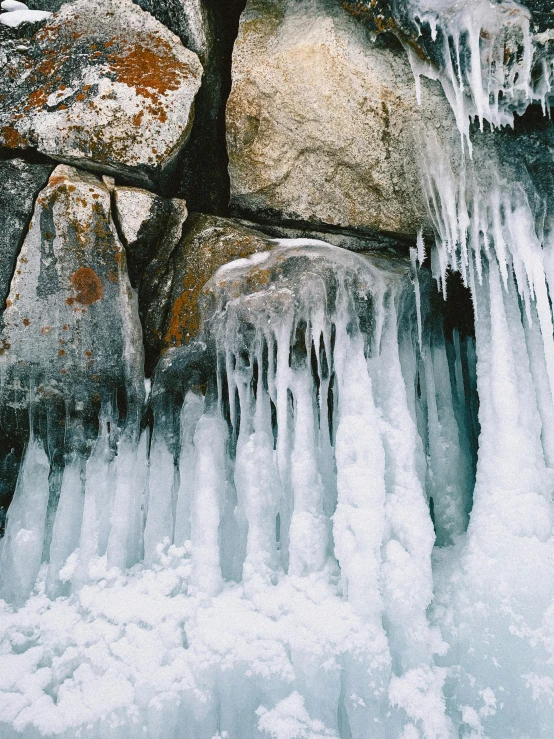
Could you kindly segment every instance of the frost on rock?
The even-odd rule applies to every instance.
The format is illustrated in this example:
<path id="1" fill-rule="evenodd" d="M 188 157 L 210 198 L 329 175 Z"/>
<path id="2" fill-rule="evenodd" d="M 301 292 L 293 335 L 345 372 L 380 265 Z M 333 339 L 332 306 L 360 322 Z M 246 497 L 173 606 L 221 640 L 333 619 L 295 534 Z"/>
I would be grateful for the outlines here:
<path id="1" fill-rule="evenodd" d="M 223 266 L 201 292 L 202 330 L 197 341 L 166 351 L 150 392 L 153 423 L 134 433 L 100 417 L 98 438 L 89 456 L 70 456 L 52 473 L 48 443 L 33 437 L 27 446 L 4 540 L 0 586 L 0 730 L 3 737 L 44 735 L 104 737 L 364 737 L 429 737 L 453 737 L 443 686 L 448 673 L 434 661 L 447 648 L 427 615 L 433 594 L 431 559 L 434 535 L 425 479 L 434 478 L 436 525 L 445 540 L 462 535 L 466 521 L 447 501 L 458 470 L 467 468 L 470 443 L 459 413 L 459 388 L 445 379 L 470 366 L 471 344 L 458 337 L 457 352 L 438 327 L 431 331 L 427 305 L 420 306 L 424 337 L 420 348 L 409 265 L 390 256 L 356 255 L 321 242 L 279 241 L 271 250 Z M 452 459 L 444 468 L 426 464 L 439 447 Z M 441 415 L 429 411 L 440 397 Z"/>

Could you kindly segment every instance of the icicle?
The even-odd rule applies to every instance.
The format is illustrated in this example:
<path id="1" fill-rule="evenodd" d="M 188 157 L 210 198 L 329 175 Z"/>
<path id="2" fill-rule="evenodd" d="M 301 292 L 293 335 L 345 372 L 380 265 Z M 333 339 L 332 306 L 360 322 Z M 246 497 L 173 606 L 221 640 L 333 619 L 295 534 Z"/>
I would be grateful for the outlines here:
<path id="1" fill-rule="evenodd" d="M 247 525 L 246 553 L 243 568 L 243 580 L 247 592 L 253 592 L 276 581 L 277 563 L 276 519 L 280 500 L 279 476 L 274 456 L 269 399 L 264 387 L 260 367 L 254 409 L 247 407 L 244 396 L 241 399 L 241 428 L 236 450 L 235 483 L 239 505 Z M 253 409 L 254 415 L 249 417 Z"/>
<path id="2" fill-rule="evenodd" d="M 371 382 L 367 369 L 361 336 L 349 337 L 347 330 L 347 315 L 341 315 L 336 322 L 335 360 L 339 391 L 338 425 L 335 448 L 336 453 L 338 501 L 333 523 L 336 556 L 339 562 L 345 591 L 356 612 L 367 617 L 378 618 L 382 607 L 379 584 L 380 550 L 384 528 L 385 482 L 385 456 L 379 432 Z"/>
<path id="3" fill-rule="evenodd" d="M 464 449 L 454 411 L 449 369 L 445 347 L 443 340 L 437 345 L 432 345 L 424 355 L 423 359 L 425 370 L 428 410 L 429 438 L 429 475 L 428 486 L 429 496 L 433 499 L 438 545 L 452 544 L 455 536 L 463 533 L 467 526 L 467 517 L 470 480 L 469 473 L 469 450 Z"/>
<path id="4" fill-rule="evenodd" d="M 545 108 L 552 85 L 552 59 L 534 65 L 535 43 L 542 43 L 539 36 L 534 39 L 530 31 L 530 14 L 526 8 L 509 0 L 491 4 L 485 0 L 475 0 L 471 3 L 455 3 L 450 6 L 431 0 L 415 0 L 410 4 L 414 20 L 419 25 L 426 24 L 430 27 L 432 41 L 437 42 L 435 51 L 440 59 L 440 70 L 429 63 L 421 61 L 408 46 L 408 54 L 416 82 L 416 95 L 419 104 L 421 97 L 421 76 L 440 80 L 453 111 L 462 139 L 462 147 L 467 144 L 470 154 L 472 149 L 469 134 L 469 120 L 477 117 L 482 131 L 484 119 L 495 127 L 513 124 L 515 112 L 522 113 L 530 103 L 537 102 Z M 442 44 L 438 40 L 438 28 L 441 32 Z M 451 61 L 453 49 L 455 64 Z"/>
<path id="5" fill-rule="evenodd" d="M 292 446 L 291 430 L 292 426 L 292 417 L 289 396 L 290 371 L 289 363 L 290 341 L 292 330 L 292 317 L 287 315 L 285 320 L 276 329 L 275 341 L 277 350 L 275 383 L 276 389 L 276 395 L 275 399 L 278 433 L 276 448 L 276 455 L 281 487 L 281 500 L 279 508 L 280 524 L 280 539 L 283 569 L 288 570 L 289 538 L 289 531 L 292 512 L 292 485 L 291 480 L 290 457 Z"/>
<path id="6" fill-rule="evenodd" d="M 199 419 L 194 436 L 194 444 L 196 452 L 196 466 L 193 499 L 191 509 L 191 527 L 192 567 L 191 586 L 195 592 L 214 596 L 220 589 L 222 585 L 218 535 L 221 512 L 221 496 L 226 487 L 228 430 L 226 424 L 219 416 L 205 414 Z"/>
<path id="7" fill-rule="evenodd" d="M 100 421 L 100 434 L 97 440 L 93 451 L 86 463 L 85 474 L 85 497 L 79 545 L 78 562 L 72 580 L 72 589 L 77 590 L 88 581 L 89 573 L 89 568 L 94 559 L 105 554 L 108 542 L 113 499 L 112 492 L 112 455 L 109 443 L 108 421 L 102 417 Z"/>
<path id="8" fill-rule="evenodd" d="M 290 528 L 290 550 L 289 572 L 295 575 L 305 574 L 323 569 L 326 560 L 328 527 L 324 512 L 324 488 L 318 464 L 317 442 L 318 436 L 314 404 L 315 396 L 311 374 L 307 365 L 295 371 L 292 383 L 294 402 L 294 440 L 291 458 L 291 478 L 294 502 Z"/>
<path id="9" fill-rule="evenodd" d="M 185 398 L 181 412 L 180 431 L 179 484 L 176 509 L 174 542 L 178 546 L 183 546 L 186 541 L 190 541 L 191 531 L 191 504 L 194 487 L 196 460 L 194 445 L 194 435 L 197 424 L 204 410 L 204 398 L 189 390 Z"/>
<path id="10" fill-rule="evenodd" d="M 136 563 L 142 555 L 142 507 L 147 470 L 146 463 L 146 453 L 147 439 L 145 431 L 138 442 L 129 434 L 124 435 L 117 444 L 117 455 L 114 460 L 114 484 L 115 490 L 111 518 L 111 526 L 107 548 L 108 566 L 123 569 Z"/>
<path id="11" fill-rule="evenodd" d="M 84 482 L 85 462 L 79 455 L 74 454 L 67 460 L 63 474 L 60 496 L 53 527 L 52 540 L 50 548 L 50 559 L 46 583 L 46 591 L 50 598 L 55 598 L 69 592 L 73 569 L 66 574 L 65 569 L 66 564 L 71 568 L 68 558 L 73 555 L 78 546 L 82 524 L 85 492 Z"/>
<path id="12" fill-rule="evenodd" d="M 49 494 L 49 482 L 50 464 L 40 441 L 31 437 L 24 455 L 13 500 L 8 513 L 7 523 L 0 563 L 0 597 L 17 605 L 23 603 L 33 589 L 41 562 L 45 532 L 45 525 Z"/>
<path id="13" fill-rule="evenodd" d="M 155 428 L 150 453 L 148 488 L 148 505 L 146 521 L 144 532 L 144 556 L 146 564 L 152 564 L 157 558 L 158 547 L 166 541 L 170 544 L 173 544 L 174 523 L 173 504 L 175 480 L 174 458 L 168 447 L 164 434 L 164 430 Z"/>
<path id="14" fill-rule="evenodd" d="M 421 296 L 419 280 L 418 267 L 419 255 L 418 257 L 419 247 L 417 252 L 414 248 L 410 248 L 410 256 L 412 268 L 412 272 L 414 283 L 414 287 L 416 306 L 416 313 L 419 349 L 422 350 L 422 327 L 421 304 Z"/>

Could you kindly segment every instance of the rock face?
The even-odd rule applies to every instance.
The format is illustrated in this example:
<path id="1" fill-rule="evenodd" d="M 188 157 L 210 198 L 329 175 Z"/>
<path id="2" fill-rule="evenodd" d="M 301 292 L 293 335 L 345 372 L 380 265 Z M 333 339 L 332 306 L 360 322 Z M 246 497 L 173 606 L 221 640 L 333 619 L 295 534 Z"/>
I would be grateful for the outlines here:
<path id="1" fill-rule="evenodd" d="M 66 416 L 94 424 L 101 406 L 115 402 L 115 396 L 119 393 L 120 413 L 134 413 L 142 402 L 142 375 L 143 363 L 142 338 L 136 299 L 127 276 L 125 252 L 114 227 L 110 210 L 110 194 L 98 177 L 61 165 L 54 170 L 46 187 L 38 197 L 29 231 L 18 257 L 5 312 L 3 329 L 0 338 L 0 369 L 4 379 L 0 401 L 3 419 L 13 431 L 20 416 L 25 427 L 30 403 L 37 410 L 37 429 L 48 420 L 41 411 L 49 406 L 65 409 Z"/>
<path id="2" fill-rule="evenodd" d="M 31 164 L 19 159 L 0 162 L 0 315 L 3 311 L 10 287 L 10 283 L 15 267 L 17 257 L 31 219 L 35 198 L 39 191 L 45 184 L 53 168 L 47 165 Z"/>
<path id="3" fill-rule="evenodd" d="M 231 187 L 231 207 L 233 214 L 260 219 L 280 219 L 413 235 L 424 215 L 417 164 L 417 141 L 424 123 L 432 121 L 432 126 L 444 132 L 453 130 L 451 110 L 437 86 L 429 83 L 423 95 L 423 106 L 417 106 L 413 76 L 404 51 L 380 47 L 371 41 L 368 32 L 332 0 L 308 2 L 250 0 L 242 16 L 233 58 L 233 85 L 227 108 L 227 133 Z"/>
<path id="4" fill-rule="evenodd" d="M 172 347 L 179 347 L 187 343 L 198 334 L 200 323 L 198 298 L 203 287 L 217 269 L 230 261 L 246 257 L 254 253 L 271 249 L 272 241 L 263 234 L 236 224 L 229 220 L 211 216 L 196 214 L 189 217 L 182 238 L 169 256 L 160 254 L 146 270 L 140 293 L 140 301 L 143 320 L 147 361 L 147 372 L 152 370 L 159 355 Z"/>
<path id="5" fill-rule="evenodd" d="M 204 64 L 209 44 L 205 0 L 137 0 L 137 4 L 156 18 L 181 39 L 186 46 L 197 54 Z"/>
<path id="6" fill-rule="evenodd" d="M 140 283 L 147 267 L 154 259 L 167 258 L 181 237 L 183 226 L 188 214 L 185 201 L 178 199 L 169 200 L 142 189 L 131 187 L 114 187 L 115 213 L 120 233 L 126 248 L 130 277 L 133 287 L 137 287 Z"/>
<path id="7" fill-rule="evenodd" d="M 60 9 L 32 39 L 28 51 L 8 54 L 5 73 L 0 81 L 0 145 L 9 149 L 35 148 L 53 158 L 105 173 L 116 174 L 139 182 L 152 183 L 163 179 L 189 135 L 193 118 L 193 100 L 200 86 L 202 67 L 196 55 L 184 47 L 171 32 L 129 0 L 95 0 L 93 5 L 87 0 L 79 0 Z"/>

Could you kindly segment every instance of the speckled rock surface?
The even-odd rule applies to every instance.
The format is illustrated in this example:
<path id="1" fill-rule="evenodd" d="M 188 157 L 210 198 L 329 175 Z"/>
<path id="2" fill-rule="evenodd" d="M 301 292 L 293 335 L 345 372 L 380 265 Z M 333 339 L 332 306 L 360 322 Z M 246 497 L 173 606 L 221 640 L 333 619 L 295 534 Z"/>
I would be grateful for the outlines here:
<path id="1" fill-rule="evenodd" d="M 19 159 L 0 161 L 0 316 L 3 311 L 8 293 L 18 254 L 30 222 L 36 196 L 40 190 L 46 183 L 53 167 L 40 164 L 31 164 Z"/>
<path id="2" fill-rule="evenodd" d="M 36 149 L 53 158 L 104 173 L 119 175 L 139 183 L 157 183 L 166 175 L 189 135 L 193 119 L 193 101 L 201 83 L 202 67 L 196 54 L 185 48 L 175 35 L 129 0 L 79 0 L 61 8 L 29 42 L 27 50 L 7 54 L 4 73 L 0 80 L 0 147 L 11 149 Z"/>
<path id="3" fill-rule="evenodd" d="M 204 63 L 208 44 L 208 32 L 206 14 L 206 0 L 134 0 L 139 6 L 150 13 L 180 38 L 186 46 L 197 54 Z"/>
<path id="4" fill-rule="evenodd" d="M 417 106 L 413 76 L 404 51 L 381 47 L 371 40 L 369 32 L 337 4 L 336 0 L 249 0 L 241 21 L 233 58 L 233 85 L 227 108 L 227 136 L 230 165 L 232 214 L 246 218 L 297 221 L 359 229 L 413 235 L 425 213 L 417 164 L 417 145 L 421 131 L 428 126 L 447 136 L 455 130 L 451 111 L 437 83 L 424 84 L 423 105 Z"/>
<path id="5" fill-rule="evenodd" d="M 201 214 L 192 214 L 188 219 L 181 239 L 170 255 L 158 256 L 146 270 L 140 297 L 141 310 L 143 317 L 147 368 L 152 370 L 160 354 L 172 347 L 178 347 L 187 343 L 197 335 L 200 323 L 198 299 L 201 289 L 219 267 L 230 261 L 270 249 L 273 244 L 270 238 L 259 232 L 236 224 L 230 220 Z"/>
<path id="6" fill-rule="evenodd" d="M 28 419 L 30 402 L 38 409 L 55 406 L 65 409 L 67 417 L 96 417 L 102 404 L 113 403 L 117 393 L 125 400 L 120 410 L 130 412 L 141 404 L 144 390 L 142 379 L 143 357 L 141 330 L 136 297 L 128 279 L 124 249 L 118 238 L 111 216 L 110 193 L 97 177 L 60 164 L 53 172 L 46 187 L 38 197 L 28 234 L 19 254 L 3 319 L 4 323 L 0 338 L 0 371 L 4 379 L 0 399 L 0 408 L 3 422 L 13 430 L 17 427 L 14 416 Z"/>

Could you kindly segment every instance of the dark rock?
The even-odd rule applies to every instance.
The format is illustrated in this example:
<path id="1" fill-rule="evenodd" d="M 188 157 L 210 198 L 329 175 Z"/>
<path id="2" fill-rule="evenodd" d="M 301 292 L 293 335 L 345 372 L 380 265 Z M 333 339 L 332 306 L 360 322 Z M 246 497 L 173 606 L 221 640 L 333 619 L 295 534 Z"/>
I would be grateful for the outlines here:
<path id="1" fill-rule="evenodd" d="M 174 192 L 187 200 L 189 209 L 219 215 L 228 215 L 230 194 L 226 137 L 226 105 L 231 89 L 231 74 L 233 46 L 238 32 L 239 19 L 245 5 L 245 0 L 204 0 L 204 16 L 206 20 L 206 50 L 203 62 L 205 71 L 202 86 L 195 100 L 195 119 L 189 140 L 176 170 Z"/>
<path id="2" fill-rule="evenodd" d="M 182 236 L 183 225 L 188 215 L 185 201 L 177 199 L 168 200 L 142 189 L 130 187 L 114 187 L 115 215 L 120 234 L 126 249 L 130 280 L 133 287 L 139 287 L 147 267 L 154 259 L 161 260 L 167 259 Z"/>
<path id="3" fill-rule="evenodd" d="M 136 4 L 152 15 L 180 38 L 184 45 L 196 53 L 204 65 L 210 42 L 207 15 L 206 0 L 135 0 Z"/>
<path id="4" fill-rule="evenodd" d="M 65 4 L 72 0 L 24 0 L 29 8 L 35 10 L 43 10 L 52 12 L 56 12 Z"/>
<path id="5" fill-rule="evenodd" d="M 30 164 L 20 159 L 14 159 L 0 162 L 0 317 L 4 310 L 10 287 L 10 283 L 15 269 L 16 260 L 27 232 L 37 194 L 45 185 L 53 169 L 53 166 L 38 164 Z"/>

